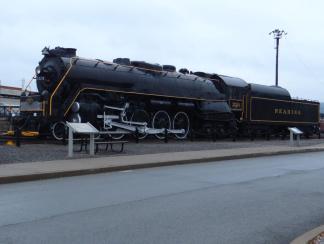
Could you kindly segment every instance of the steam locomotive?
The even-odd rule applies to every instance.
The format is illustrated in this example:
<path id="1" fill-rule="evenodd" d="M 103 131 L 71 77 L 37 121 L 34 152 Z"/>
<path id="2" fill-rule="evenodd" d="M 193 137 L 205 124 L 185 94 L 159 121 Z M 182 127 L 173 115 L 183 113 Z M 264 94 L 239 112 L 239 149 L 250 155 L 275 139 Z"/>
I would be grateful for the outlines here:
<path id="1" fill-rule="evenodd" d="M 158 139 L 163 139 L 166 133 L 174 134 L 178 139 L 184 139 L 192 132 L 203 135 L 215 135 L 221 137 L 235 136 L 239 133 L 253 136 L 259 133 L 270 134 L 284 132 L 288 126 L 296 126 L 300 127 L 309 133 L 317 132 L 319 123 L 319 103 L 301 100 L 291 99 L 289 92 L 283 88 L 249 84 L 242 79 L 201 72 L 190 72 L 186 69 L 176 70 L 175 66 L 154 64 L 141 61 L 131 61 L 126 58 L 118 58 L 110 62 L 98 59 L 89 59 L 81 58 L 76 55 L 76 49 L 58 47 L 54 49 L 44 48 L 42 52 L 44 57 L 36 68 L 36 78 L 38 93 L 34 94 L 23 93 L 21 97 L 21 115 L 18 120 L 18 124 L 25 129 L 38 131 L 42 134 L 51 133 L 57 139 L 62 139 L 66 121 L 79 122 L 89 122 L 95 126 L 101 131 L 105 131 L 115 138 L 120 138 L 127 133 L 136 133 L 140 138 L 144 138 L 149 134 L 154 134 Z"/>

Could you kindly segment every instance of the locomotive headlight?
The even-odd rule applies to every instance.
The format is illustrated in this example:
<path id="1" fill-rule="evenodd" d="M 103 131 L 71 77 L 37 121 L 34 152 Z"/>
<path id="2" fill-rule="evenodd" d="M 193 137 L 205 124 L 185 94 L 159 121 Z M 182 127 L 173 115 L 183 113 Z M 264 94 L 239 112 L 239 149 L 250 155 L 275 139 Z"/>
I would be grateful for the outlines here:
<path id="1" fill-rule="evenodd" d="M 41 72 L 41 70 L 40 66 L 37 66 L 36 69 L 36 73 L 38 76 Z"/>

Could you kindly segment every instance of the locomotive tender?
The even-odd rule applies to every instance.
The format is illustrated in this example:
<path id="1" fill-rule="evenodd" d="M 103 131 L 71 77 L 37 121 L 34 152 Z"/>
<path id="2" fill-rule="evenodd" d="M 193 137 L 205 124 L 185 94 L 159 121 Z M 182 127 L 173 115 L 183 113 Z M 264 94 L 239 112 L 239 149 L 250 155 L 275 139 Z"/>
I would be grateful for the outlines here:
<path id="1" fill-rule="evenodd" d="M 239 134 L 246 134 L 253 137 L 257 134 L 262 134 L 268 137 L 273 134 L 279 134 L 284 135 L 288 132 L 286 127 L 297 127 L 303 131 L 307 137 L 315 133 L 320 136 L 319 126 L 320 114 L 320 102 L 296 99 L 292 99 L 290 93 L 284 88 L 277 86 L 270 86 L 248 83 L 241 79 L 222 75 L 210 74 L 199 72 L 195 72 L 194 74 L 211 79 L 220 92 L 224 94 L 238 122 Z"/>
<path id="2" fill-rule="evenodd" d="M 42 134 L 51 132 L 55 138 L 60 139 L 64 131 L 65 121 L 82 122 L 90 122 L 99 129 L 111 132 L 111 137 L 120 138 L 125 132 L 140 132 L 140 138 L 144 138 L 148 134 L 155 134 L 160 140 L 165 135 L 161 132 L 167 130 L 181 140 L 186 138 L 191 131 L 204 135 L 233 136 L 240 133 L 252 136 L 258 133 L 271 134 L 285 131 L 289 125 L 301 127 L 310 133 L 317 131 L 319 123 L 319 103 L 292 99 L 288 91 L 279 87 L 272 87 L 246 83 L 241 79 L 214 74 L 209 74 L 202 72 L 190 72 L 186 69 L 181 69 L 177 72 L 175 67 L 171 65 L 160 65 L 120 58 L 110 62 L 97 59 L 93 60 L 82 58 L 76 56 L 76 49 L 56 47 L 55 49 L 44 48 L 42 52 L 44 56 L 36 70 L 36 77 L 38 94 L 31 95 L 23 92 L 21 99 L 21 114 L 19 123 L 27 129 L 37 130 Z"/>

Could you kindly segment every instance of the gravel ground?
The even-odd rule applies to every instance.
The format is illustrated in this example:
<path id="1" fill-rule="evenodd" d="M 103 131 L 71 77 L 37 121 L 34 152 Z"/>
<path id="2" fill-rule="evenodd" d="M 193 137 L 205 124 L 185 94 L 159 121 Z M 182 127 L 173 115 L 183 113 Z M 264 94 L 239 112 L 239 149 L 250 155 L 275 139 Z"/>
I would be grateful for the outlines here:
<path id="1" fill-rule="evenodd" d="M 268 141 L 260 139 L 256 139 L 254 142 L 246 139 L 234 142 L 228 139 L 226 140 L 221 140 L 214 142 L 209 140 L 185 141 L 181 141 L 171 140 L 167 143 L 155 140 L 144 140 L 137 144 L 132 141 L 125 145 L 124 152 L 118 153 L 102 150 L 97 153 L 95 157 L 99 157 L 113 155 L 132 155 L 171 152 L 173 152 L 207 150 L 218 149 L 243 148 L 256 147 L 279 146 L 281 145 L 285 146 L 289 144 L 289 140 L 283 140 L 275 139 Z M 35 144 L 23 144 L 19 147 L 4 145 L 0 145 L 0 164 L 25 162 L 48 161 L 54 160 L 67 159 L 67 146 L 59 144 L 39 143 Z M 301 141 L 302 146 L 314 145 L 324 143 L 324 139 L 306 139 Z M 76 152 L 74 158 L 81 158 L 90 157 L 86 152 L 78 153 Z M 74 148 L 79 149 L 78 144 Z"/>

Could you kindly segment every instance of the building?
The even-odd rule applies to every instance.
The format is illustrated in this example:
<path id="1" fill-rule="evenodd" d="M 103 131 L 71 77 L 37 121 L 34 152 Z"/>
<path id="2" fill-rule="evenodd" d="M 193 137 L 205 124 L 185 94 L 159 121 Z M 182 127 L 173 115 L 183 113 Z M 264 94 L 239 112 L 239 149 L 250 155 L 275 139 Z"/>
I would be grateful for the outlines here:
<path id="1" fill-rule="evenodd" d="M 324 132 L 324 103 L 320 103 L 320 130 L 323 134 Z"/>
<path id="2" fill-rule="evenodd" d="M 12 114 L 16 114 L 19 112 L 20 102 L 20 98 L 22 91 L 22 89 L 20 88 L 8 86 L 1 86 L 0 84 L 0 117 L 6 117 L 11 115 Z"/>

